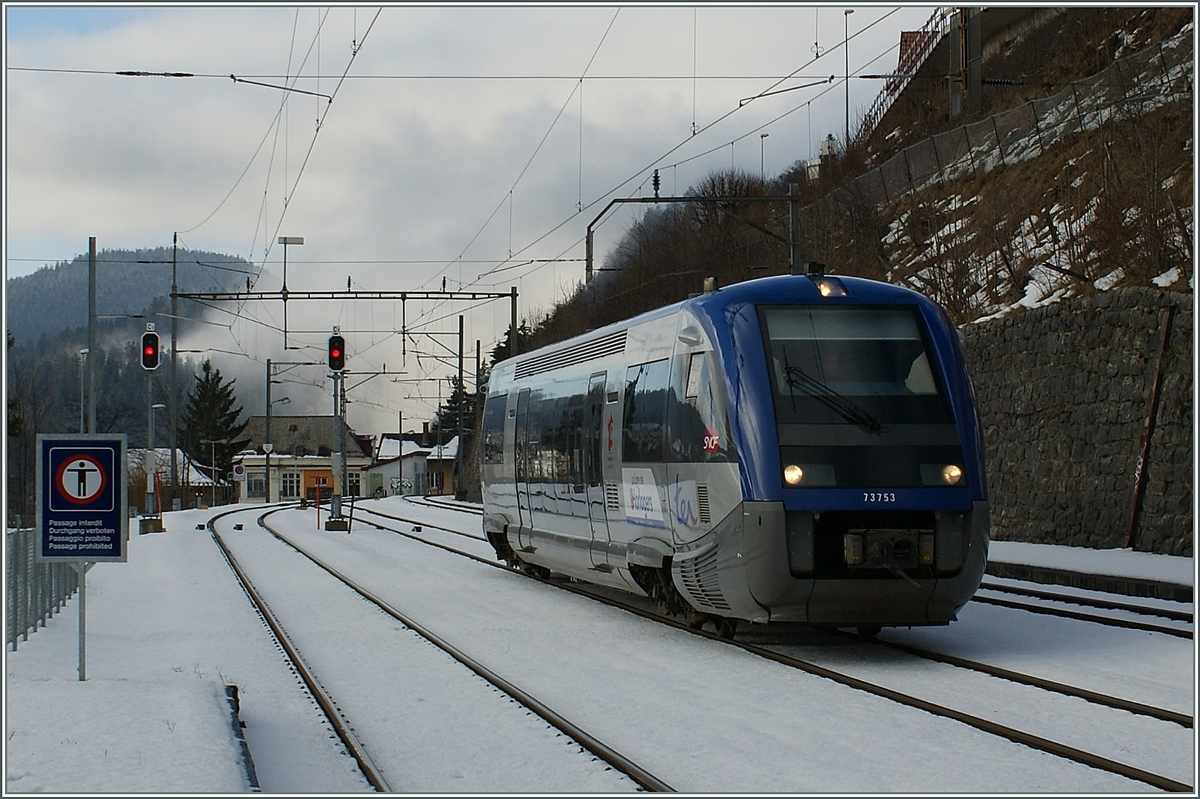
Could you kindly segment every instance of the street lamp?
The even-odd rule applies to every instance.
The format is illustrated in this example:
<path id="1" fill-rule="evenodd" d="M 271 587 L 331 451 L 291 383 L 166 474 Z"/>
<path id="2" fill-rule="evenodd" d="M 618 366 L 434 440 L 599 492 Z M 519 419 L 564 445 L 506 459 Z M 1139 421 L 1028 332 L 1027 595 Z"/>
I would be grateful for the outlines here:
<path id="1" fill-rule="evenodd" d="M 84 383 L 84 366 L 86 357 L 89 353 L 89 348 L 79 349 L 80 361 L 79 381 L 80 387 L 80 435 L 85 432 Z"/>
<path id="2" fill-rule="evenodd" d="M 760 178 L 765 184 L 765 139 L 771 134 L 767 133 L 760 133 Z"/>
<path id="3" fill-rule="evenodd" d="M 264 469 L 265 480 L 266 502 L 271 503 L 271 490 L 272 482 L 270 474 L 270 456 L 273 450 L 273 443 L 271 439 L 271 410 L 274 404 L 287 404 L 291 402 L 290 397 L 284 397 L 274 400 L 270 400 L 270 384 L 284 382 L 280 381 L 268 380 L 265 430 L 263 448 L 265 454 Z"/>
<path id="4" fill-rule="evenodd" d="M 157 469 L 157 459 L 154 441 L 155 423 L 154 410 L 163 409 L 167 406 L 162 403 L 154 403 L 149 406 L 147 453 L 144 465 L 147 478 L 146 497 L 146 516 L 158 516 L 155 500 L 155 489 L 154 480 Z"/>
<path id="5" fill-rule="evenodd" d="M 848 50 L 848 18 L 850 14 L 854 13 L 853 9 L 848 9 L 844 11 L 844 37 L 845 65 L 845 148 L 847 151 L 850 145 L 849 122 L 849 81 Z"/>
<path id="6" fill-rule="evenodd" d="M 210 503 L 210 507 L 215 507 L 215 491 L 218 474 L 217 464 L 215 458 L 215 445 L 218 443 L 228 443 L 225 439 L 216 440 L 212 439 L 201 439 L 201 443 L 209 443 L 211 447 L 212 488 L 211 491 L 212 498 Z"/>

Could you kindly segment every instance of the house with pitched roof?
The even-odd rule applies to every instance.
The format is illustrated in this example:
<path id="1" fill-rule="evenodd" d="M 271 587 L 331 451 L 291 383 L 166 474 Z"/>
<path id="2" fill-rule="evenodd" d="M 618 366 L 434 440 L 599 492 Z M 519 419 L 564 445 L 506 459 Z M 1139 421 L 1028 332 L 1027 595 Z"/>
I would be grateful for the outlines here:
<path id="1" fill-rule="evenodd" d="M 304 499 L 311 501 L 337 494 L 346 497 L 366 496 L 364 472 L 372 463 L 372 439 L 355 434 L 344 421 L 332 416 L 294 416 L 272 415 L 268 432 L 266 416 L 251 416 L 242 435 L 250 441 L 233 460 L 233 478 L 237 486 L 237 502 L 260 503 Z M 339 446 L 344 446 L 346 486 L 338 485 L 341 478 Z"/>

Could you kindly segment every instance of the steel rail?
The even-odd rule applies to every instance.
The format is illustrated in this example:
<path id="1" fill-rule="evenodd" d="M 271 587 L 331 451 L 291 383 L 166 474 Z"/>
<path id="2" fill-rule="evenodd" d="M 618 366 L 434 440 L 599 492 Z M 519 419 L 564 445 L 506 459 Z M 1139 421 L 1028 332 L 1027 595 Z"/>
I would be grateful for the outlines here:
<path id="1" fill-rule="evenodd" d="M 1174 723 L 1189 729 L 1194 727 L 1194 721 L 1191 715 L 1100 693 L 1035 676 L 1017 672 L 997 666 L 920 648 L 906 644 L 878 638 L 866 638 L 870 643 L 883 646 L 915 656 L 986 674 L 1021 684 L 1081 699 L 1096 704 Z M 864 637 L 853 633 L 837 631 L 845 636 Z"/>
<path id="2" fill-rule="evenodd" d="M 438 496 L 426 496 L 422 497 L 406 496 L 405 501 L 415 505 L 470 514 L 478 516 L 483 516 L 482 508 L 472 507 L 458 503 L 453 503 L 445 501 L 439 501 Z"/>
<path id="3" fill-rule="evenodd" d="M 364 776 L 377 792 L 392 792 L 385 779 L 338 710 L 331 697 L 326 693 L 289 639 L 286 633 L 225 543 L 216 529 L 215 522 L 218 518 L 249 510 L 245 508 L 216 515 L 209 520 L 208 529 L 250 599 L 272 632 L 311 694 L 322 710 L 337 735 L 357 762 Z"/>
<path id="4" fill-rule="evenodd" d="M 984 732 L 1075 762 L 1148 784 L 1163 790 L 1179 792 L 1193 792 L 1192 786 L 1152 772 L 1123 763 L 926 700 L 915 697 L 797 658 L 774 651 L 763 646 L 722 638 L 711 632 L 690 628 L 678 621 L 611 598 L 591 593 L 576 586 L 527 575 L 544 582 L 673 627 L 739 648 L 745 651 L 870 694 L 962 723 Z"/>
<path id="5" fill-rule="evenodd" d="M 1001 585 L 985 581 L 979 585 L 983 589 L 1083 606 L 1102 609 L 1126 611 L 1142 615 L 1154 616 L 1191 623 L 1194 621 L 1194 615 L 1188 612 L 1131 603 L 1118 602 L 1083 596 L 1078 596 L 1016 586 Z"/>
<path id="6" fill-rule="evenodd" d="M 938 716 L 954 720 L 986 733 L 1088 766 L 1102 770 L 1164 790 L 1176 792 L 1193 792 L 1192 786 L 1167 777 L 989 720 L 891 689 L 756 645 L 733 641 L 726 641 L 731 645 L 768 659 L 879 697 Z"/>
<path id="7" fill-rule="evenodd" d="M 382 518 L 437 530 L 472 540 L 486 543 L 487 539 L 480 535 L 465 532 L 441 525 L 429 523 L 424 521 L 368 508 L 361 505 L 356 505 L 356 511 L 368 514 Z M 359 521 L 366 521 L 360 517 Z"/>
<path id="8" fill-rule="evenodd" d="M 616 599 L 594 593 L 578 586 L 515 571 L 504 565 L 405 533 L 371 523 L 375 526 L 507 571 L 511 571 L 561 589 L 631 612 L 644 618 L 730 645 L 765 658 L 888 700 L 962 723 L 984 732 L 1069 760 L 1173 792 L 1193 792 L 1192 786 L 1155 773 L 1011 727 L 872 683 L 804 660 L 780 653 L 759 645 L 721 638 L 713 633 L 688 627 L 679 621 Z M 1172 712 L 1163 710 L 1164 715 Z"/>
<path id="9" fill-rule="evenodd" d="M 1103 625 L 1143 631 L 1160 633 L 1177 637 L 1192 639 L 1194 636 L 1192 631 L 1131 620 L 1101 616 L 1065 609 L 1019 602 L 994 597 L 980 596 L 976 594 L 970 601 L 1029 612 L 1097 623 Z"/>
<path id="10" fill-rule="evenodd" d="M 265 517 L 277 511 L 270 511 L 259 516 L 259 525 L 364 598 L 404 625 L 441 649 L 495 687 L 515 699 L 550 724 L 572 738 L 602 760 L 629 777 L 645 790 L 657 792 L 675 792 L 674 788 L 566 718 L 527 692 L 505 679 L 430 630 L 394 608 L 388 602 L 352 580 L 270 527 Z"/>

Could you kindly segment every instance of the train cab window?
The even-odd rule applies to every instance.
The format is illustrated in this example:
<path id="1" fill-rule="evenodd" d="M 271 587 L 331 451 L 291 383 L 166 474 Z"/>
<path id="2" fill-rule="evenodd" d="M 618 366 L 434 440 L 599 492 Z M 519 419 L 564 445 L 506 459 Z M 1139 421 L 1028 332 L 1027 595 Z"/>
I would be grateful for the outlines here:
<path id="1" fill-rule="evenodd" d="M 890 423 L 949 423 L 949 409 L 940 393 L 915 310 L 891 308 L 825 308 L 794 306 L 763 308 L 762 313 L 777 415 L 780 421 L 808 423 L 853 423 L 867 428 Z"/>
<path id="2" fill-rule="evenodd" d="M 663 360 L 628 367 L 627 371 L 623 420 L 623 459 L 627 462 L 660 462 L 664 460 L 663 442 L 666 423 L 666 409 L 669 384 L 669 360 Z"/>
<path id="3" fill-rule="evenodd" d="M 728 416 L 716 378 L 712 354 L 700 352 L 686 355 L 677 371 L 677 385 L 673 385 L 670 394 L 668 428 L 668 455 L 674 462 L 728 462 L 733 460 L 734 452 L 729 434 Z"/>
<path id="4" fill-rule="evenodd" d="M 504 463 L 503 452 L 503 437 L 507 394 L 497 394 L 489 396 L 485 404 L 483 419 L 483 462 L 487 464 L 500 464 Z"/>

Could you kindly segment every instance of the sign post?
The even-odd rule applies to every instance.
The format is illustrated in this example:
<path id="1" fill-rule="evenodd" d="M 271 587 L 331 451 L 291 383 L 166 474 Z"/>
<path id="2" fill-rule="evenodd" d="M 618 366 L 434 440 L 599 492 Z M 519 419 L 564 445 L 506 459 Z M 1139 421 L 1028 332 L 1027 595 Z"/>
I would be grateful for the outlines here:
<path id="1" fill-rule="evenodd" d="M 86 681 L 85 633 L 86 625 L 86 571 L 97 562 L 125 562 L 127 558 L 128 523 L 127 480 L 125 458 L 127 439 L 126 434 L 38 434 L 37 439 L 37 470 L 39 477 L 37 504 L 38 541 L 35 559 L 45 562 L 69 562 L 80 575 L 79 652 L 79 681 Z"/>

